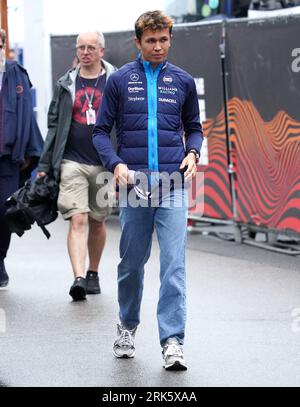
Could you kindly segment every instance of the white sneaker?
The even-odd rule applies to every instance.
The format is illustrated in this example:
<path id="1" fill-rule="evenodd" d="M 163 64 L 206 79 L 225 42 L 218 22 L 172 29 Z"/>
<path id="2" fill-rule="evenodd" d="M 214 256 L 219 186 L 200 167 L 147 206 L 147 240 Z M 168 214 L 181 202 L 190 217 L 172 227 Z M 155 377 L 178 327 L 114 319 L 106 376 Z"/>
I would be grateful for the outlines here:
<path id="1" fill-rule="evenodd" d="M 118 358 L 134 358 L 135 356 L 135 350 L 134 341 L 135 335 L 137 328 L 130 330 L 127 329 L 120 324 L 117 325 L 118 333 L 118 337 L 114 344 L 113 349 L 114 356 Z"/>
<path id="2" fill-rule="evenodd" d="M 164 369 L 168 370 L 173 371 L 180 371 L 187 370 L 187 366 L 184 358 L 182 346 L 179 344 L 176 338 L 169 338 L 165 344 L 163 348 Z"/>

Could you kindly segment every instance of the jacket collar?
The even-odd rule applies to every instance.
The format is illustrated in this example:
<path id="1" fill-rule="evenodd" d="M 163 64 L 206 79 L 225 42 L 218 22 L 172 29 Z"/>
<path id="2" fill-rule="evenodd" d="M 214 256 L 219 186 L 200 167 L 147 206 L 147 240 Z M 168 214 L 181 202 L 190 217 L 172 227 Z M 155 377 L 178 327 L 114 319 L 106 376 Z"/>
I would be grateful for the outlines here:
<path id="1" fill-rule="evenodd" d="M 60 85 L 71 93 L 73 101 L 75 100 L 76 86 L 76 84 L 75 86 L 77 76 L 80 69 L 80 65 L 79 64 L 74 68 L 73 68 L 66 73 L 60 80 L 59 78 L 59 83 Z M 101 63 L 103 67 L 106 70 L 107 80 L 111 74 L 117 70 L 113 65 L 102 59 Z"/>
<path id="2" fill-rule="evenodd" d="M 26 69 L 16 61 L 8 60 L 6 60 L 4 73 L 3 78 L 5 81 L 11 75 L 20 75 L 21 72 L 26 75 L 29 83 L 30 89 L 32 86 L 32 84 L 30 80 Z"/>
<path id="3" fill-rule="evenodd" d="M 7 73 L 9 72 L 17 66 L 19 64 L 16 61 L 6 60 L 5 65 L 5 72 Z"/>
<path id="4" fill-rule="evenodd" d="M 5 65 L 5 72 L 8 74 L 15 69 L 19 69 L 25 73 L 27 74 L 27 70 L 21 65 L 16 61 L 12 60 L 6 60 Z"/>
<path id="5" fill-rule="evenodd" d="M 80 69 L 80 65 L 79 64 L 74 68 L 73 68 L 66 73 L 59 81 L 62 86 L 67 88 L 71 86 L 76 80 L 76 78 Z M 106 70 L 107 78 L 113 73 L 117 70 L 115 67 L 108 62 L 102 59 L 101 63 L 103 68 Z"/>
<path id="6" fill-rule="evenodd" d="M 138 65 L 139 66 L 143 69 L 145 69 L 144 66 L 144 62 L 145 62 L 142 58 L 140 53 L 136 61 L 136 62 Z M 168 60 L 165 60 L 162 64 L 161 70 L 165 70 L 169 64 Z"/>

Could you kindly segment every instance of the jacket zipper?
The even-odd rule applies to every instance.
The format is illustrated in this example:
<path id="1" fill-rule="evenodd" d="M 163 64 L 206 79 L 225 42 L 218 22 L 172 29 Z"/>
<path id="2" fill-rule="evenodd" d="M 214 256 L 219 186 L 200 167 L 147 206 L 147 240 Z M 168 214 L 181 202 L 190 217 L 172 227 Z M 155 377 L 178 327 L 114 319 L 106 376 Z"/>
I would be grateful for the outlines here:
<path id="1" fill-rule="evenodd" d="M 149 118 L 149 127 L 148 132 L 149 136 L 148 143 L 150 151 L 149 154 L 149 171 L 159 171 L 158 160 L 157 156 L 158 154 L 158 142 L 156 142 L 158 137 L 157 120 L 157 101 L 154 100 L 157 98 L 155 90 L 157 86 L 158 79 L 161 68 L 160 65 L 154 72 L 150 64 L 146 64 L 145 67 L 149 93 L 148 98 L 151 100 L 148 100 Z"/>

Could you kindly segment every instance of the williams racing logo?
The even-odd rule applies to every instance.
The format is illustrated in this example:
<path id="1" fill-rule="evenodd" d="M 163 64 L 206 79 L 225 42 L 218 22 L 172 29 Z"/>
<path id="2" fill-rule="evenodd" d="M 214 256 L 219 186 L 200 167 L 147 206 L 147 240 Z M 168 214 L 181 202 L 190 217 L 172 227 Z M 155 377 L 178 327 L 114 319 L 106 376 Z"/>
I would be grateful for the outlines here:
<path id="1" fill-rule="evenodd" d="M 160 94 L 169 95 L 176 95 L 176 94 L 178 91 L 179 90 L 175 87 L 169 87 L 163 86 L 159 86 L 158 89 L 160 93 Z"/>
<path id="2" fill-rule="evenodd" d="M 164 85 L 171 85 L 173 82 L 173 78 L 170 76 L 166 76 L 163 78 L 163 82 L 166 84 Z"/>

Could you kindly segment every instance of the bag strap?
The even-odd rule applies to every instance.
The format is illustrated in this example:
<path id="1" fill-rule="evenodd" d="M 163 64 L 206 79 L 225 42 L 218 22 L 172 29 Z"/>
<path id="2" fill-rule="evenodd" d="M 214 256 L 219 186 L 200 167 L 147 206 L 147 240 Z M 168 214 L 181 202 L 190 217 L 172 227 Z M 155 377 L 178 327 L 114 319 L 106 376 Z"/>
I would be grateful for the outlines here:
<path id="1" fill-rule="evenodd" d="M 44 234 L 48 240 L 50 239 L 51 235 L 45 226 L 37 219 L 33 216 L 33 217 L 35 220 L 37 224 L 42 230 Z"/>

